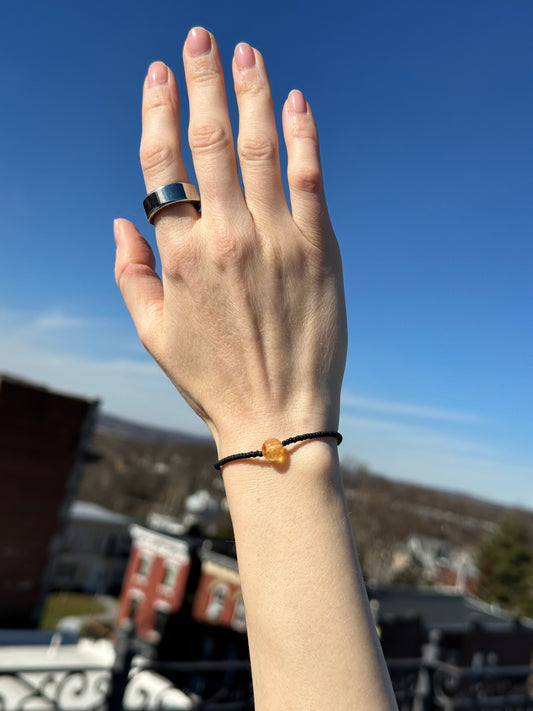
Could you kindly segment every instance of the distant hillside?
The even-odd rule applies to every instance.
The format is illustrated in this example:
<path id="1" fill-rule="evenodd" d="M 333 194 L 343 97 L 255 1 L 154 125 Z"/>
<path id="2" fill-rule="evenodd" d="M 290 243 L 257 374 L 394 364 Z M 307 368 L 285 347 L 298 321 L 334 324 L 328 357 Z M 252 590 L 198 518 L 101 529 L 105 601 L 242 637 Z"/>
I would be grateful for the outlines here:
<path id="1" fill-rule="evenodd" d="M 182 432 L 159 429 L 107 415 L 100 414 L 78 493 L 78 498 L 100 504 L 112 510 L 142 519 L 153 509 L 176 516 L 182 512 L 185 498 L 201 487 L 217 493 L 218 497 L 222 496 L 220 477 L 216 477 L 212 465 L 216 458 L 216 450 L 214 444 L 206 438 L 195 437 Z"/>
<path id="2" fill-rule="evenodd" d="M 210 440 L 129 422 L 103 414 L 99 420 L 78 495 L 82 499 L 95 502 L 113 510 L 143 519 L 152 509 L 175 516 L 182 513 L 185 498 L 198 489 L 206 489 L 218 500 L 224 496 L 222 477 L 212 468 L 216 457 L 215 446 Z M 348 506 L 362 564 L 372 577 L 379 580 L 383 570 L 389 566 L 391 551 L 412 534 L 440 539 L 456 547 L 471 549 L 477 546 L 480 540 L 493 530 L 503 515 L 509 512 L 508 508 L 467 496 L 393 480 L 374 473 L 362 466 L 345 464 L 343 470 Z M 533 512 L 522 512 L 522 516 L 533 532 Z"/>
<path id="3" fill-rule="evenodd" d="M 197 436 L 175 430 L 164 429 L 152 426 L 129 421 L 115 416 L 104 413 L 98 413 L 97 430 L 100 432 L 106 432 L 113 433 L 117 435 L 137 437 L 148 440 L 153 439 L 163 439 L 175 442 L 186 443 L 194 442 L 208 444 L 212 443 L 210 438 Z"/>
<path id="4" fill-rule="evenodd" d="M 519 511 L 464 495 L 393 480 L 373 473 L 362 467 L 343 468 L 347 501 L 358 550 L 365 573 L 373 579 L 382 580 L 390 566 L 392 552 L 410 536 L 414 535 L 437 539 L 445 542 L 455 549 L 474 551 L 485 537 L 495 530 L 500 520 L 511 512 L 519 514 L 530 529 L 533 537 L 533 511 Z"/>

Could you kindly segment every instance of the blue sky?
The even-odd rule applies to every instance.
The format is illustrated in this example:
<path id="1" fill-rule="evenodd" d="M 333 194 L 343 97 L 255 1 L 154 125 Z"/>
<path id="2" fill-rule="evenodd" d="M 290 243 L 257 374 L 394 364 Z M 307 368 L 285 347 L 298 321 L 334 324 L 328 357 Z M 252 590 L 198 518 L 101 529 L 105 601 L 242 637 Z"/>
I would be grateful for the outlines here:
<path id="1" fill-rule="evenodd" d="M 119 0 L 85 3 L 28 1 L 4 8 L 0 39 L 3 73 L 3 99 L 0 114 L 1 195 L 0 368 L 62 389 L 101 397 L 104 410 L 134 419 L 199 433 L 205 431 L 141 348 L 113 280 L 113 217 L 132 218 L 151 240 L 154 236 L 142 213 L 143 184 L 138 162 L 141 87 L 148 64 L 158 58 L 172 65 L 182 87 L 181 48 L 189 28 L 200 23 L 216 33 L 228 71 L 235 44 L 247 40 L 265 54 L 278 114 L 289 90 L 300 87 L 312 105 L 319 125 L 327 194 L 344 261 L 350 341 L 342 410 L 343 454 L 390 476 L 473 493 L 497 501 L 533 507 L 532 374 L 533 160 L 533 3 L 529 0 L 424 0 L 323 3 L 313 2 L 227 3 L 143 2 Z M 237 113 L 227 71 L 231 111 Z"/>

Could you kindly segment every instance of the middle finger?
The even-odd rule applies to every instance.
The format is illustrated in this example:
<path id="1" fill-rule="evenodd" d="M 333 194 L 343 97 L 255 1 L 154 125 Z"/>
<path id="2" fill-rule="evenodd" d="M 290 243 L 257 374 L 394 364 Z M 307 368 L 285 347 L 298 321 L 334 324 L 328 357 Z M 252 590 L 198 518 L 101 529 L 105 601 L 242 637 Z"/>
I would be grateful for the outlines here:
<path id="1" fill-rule="evenodd" d="M 184 62 L 190 109 L 189 140 L 202 203 L 202 215 L 207 218 L 211 215 L 233 215 L 246 209 L 239 181 L 237 165 L 227 104 L 221 60 L 215 38 L 206 30 L 198 26 L 189 32 L 184 49 Z"/>

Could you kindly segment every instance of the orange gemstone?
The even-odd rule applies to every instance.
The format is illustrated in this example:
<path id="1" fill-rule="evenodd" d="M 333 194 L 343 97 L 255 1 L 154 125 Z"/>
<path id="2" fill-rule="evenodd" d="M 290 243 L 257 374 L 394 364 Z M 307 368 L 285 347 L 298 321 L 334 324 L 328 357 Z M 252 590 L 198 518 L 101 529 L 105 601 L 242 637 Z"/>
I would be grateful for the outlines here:
<path id="1" fill-rule="evenodd" d="M 270 438 L 263 443 L 262 448 L 262 452 L 267 460 L 272 461 L 283 462 L 286 456 L 286 452 L 285 448 L 279 439 L 274 438 Z"/>

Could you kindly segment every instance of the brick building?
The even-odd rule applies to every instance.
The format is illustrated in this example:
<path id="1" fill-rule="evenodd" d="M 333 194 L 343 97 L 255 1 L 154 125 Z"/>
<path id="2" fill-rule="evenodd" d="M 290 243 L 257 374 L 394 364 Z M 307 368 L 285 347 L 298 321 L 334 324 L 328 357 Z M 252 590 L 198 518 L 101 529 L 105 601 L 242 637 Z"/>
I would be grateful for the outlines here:
<path id="1" fill-rule="evenodd" d="M 203 660 L 248 658 L 245 617 L 234 545 L 227 542 L 206 539 L 161 516 L 151 519 L 149 526 L 131 525 L 130 530 L 132 537 L 132 547 L 121 594 L 117 621 L 119 625 L 129 619 L 134 622 L 137 638 L 156 649 L 159 659 L 184 659 Z"/>
<path id="2" fill-rule="evenodd" d="M 168 618 L 181 610 L 191 569 L 192 561 L 188 543 L 171 535 L 134 524 L 130 528 L 132 543 L 131 551 L 122 589 L 118 614 L 118 624 L 130 618 L 135 624 L 136 637 L 156 646 L 161 640 Z"/>
<path id="3" fill-rule="evenodd" d="M 49 585 L 53 554 L 58 544 L 64 517 L 78 482 L 84 452 L 91 433 L 98 402 L 62 394 L 6 375 L 0 375 L 0 473 L 2 494 L 0 500 L 0 627 L 33 627 L 38 622 L 45 593 Z"/>

